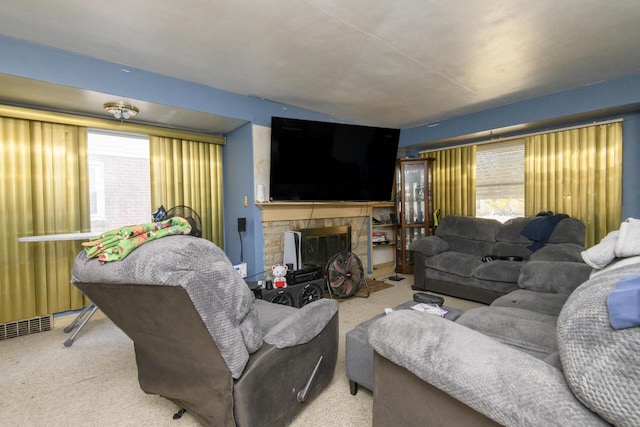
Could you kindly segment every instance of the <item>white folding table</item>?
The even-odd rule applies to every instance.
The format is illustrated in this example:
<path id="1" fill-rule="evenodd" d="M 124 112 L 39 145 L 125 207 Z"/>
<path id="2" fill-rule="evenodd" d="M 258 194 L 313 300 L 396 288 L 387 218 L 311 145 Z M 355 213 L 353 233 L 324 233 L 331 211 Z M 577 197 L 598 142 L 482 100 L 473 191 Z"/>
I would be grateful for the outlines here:
<path id="1" fill-rule="evenodd" d="M 48 242 L 61 241 L 86 240 L 100 236 L 104 232 L 86 232 L 82 233 L 70 233 L 22 237 L 18 238 L 18 242 Z M 76 337 L 97 310 L 97 306 L 91 302 L 91 303 L 84 308 L 72 322 L 71 324 L 64 328 L 64 332 L 67 333 L 71 332 L 77 325 L 78 327 L 72 335 L 64 342 L 64 346 L 68 347 L 72 345 Z"/>

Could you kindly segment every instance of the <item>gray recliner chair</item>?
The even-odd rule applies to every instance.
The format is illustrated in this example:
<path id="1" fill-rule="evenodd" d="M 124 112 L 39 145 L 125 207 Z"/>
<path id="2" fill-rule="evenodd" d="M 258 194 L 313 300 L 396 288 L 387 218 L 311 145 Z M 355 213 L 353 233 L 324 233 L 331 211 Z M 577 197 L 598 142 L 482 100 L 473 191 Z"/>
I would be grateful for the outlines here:
<path id="1" fill-rule="evenodd" d="M 221 249 L 206 240 L 188 236 L 172 236 L 145 243 L 121 261 L 101 264 L 95 259 L 88 259 L 84 251 L 77 256 L 72 273 L 72 282 L 134 341 L 139 383 L 143 391 L 167 398 L 196 418 L 201 424 L 209 426 L 228 426 L 285 425 L 330 382 L 334 374 L 338 347 L 338 319 L 337 302 L 327 299 L 315 301 L 299 309 L 257 300 Z"/>

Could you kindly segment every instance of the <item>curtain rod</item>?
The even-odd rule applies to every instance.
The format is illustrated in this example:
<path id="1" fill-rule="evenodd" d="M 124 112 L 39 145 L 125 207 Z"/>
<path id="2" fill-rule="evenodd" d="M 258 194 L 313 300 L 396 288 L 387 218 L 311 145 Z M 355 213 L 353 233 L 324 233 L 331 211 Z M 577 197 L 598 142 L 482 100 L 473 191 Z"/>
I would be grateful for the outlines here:
<path id="1" fill-rule="evenodd" d="M 157 136 L 197 141 L 223 145 L 226 143 L 226 137 L 189 131 L 184 131 L 176 129 L 166 128 L 136 123 L 115 121 L 110 119 L 94 118 L 68 114 L 0 104 L 0 116 L 29 120 L 41 121 L 78 126 L 84 126 L 88 128 L 95 128 L 130 133 L 139 133 Z"/>
<path id="2" fill-rule="evenodd" d="M 482 145 L 499 142 L 508 142 L 532 136 L 557 132 L 569 131 L 571 130 L 594 126 L 623 122 L 622 118 L 614 119 L 603 121 L 593 122 L 586 124 L 570 126 L 551 130 L 532 132 L 514 136 L 504 137 L 495 136 L 490 140 L 481 140 L 477 142 L 472 142 L 438 148 L 426 149 L 419 152 L 420 153 L 427 153 L 452 148 L 464 147 L 474 145 Z"/>

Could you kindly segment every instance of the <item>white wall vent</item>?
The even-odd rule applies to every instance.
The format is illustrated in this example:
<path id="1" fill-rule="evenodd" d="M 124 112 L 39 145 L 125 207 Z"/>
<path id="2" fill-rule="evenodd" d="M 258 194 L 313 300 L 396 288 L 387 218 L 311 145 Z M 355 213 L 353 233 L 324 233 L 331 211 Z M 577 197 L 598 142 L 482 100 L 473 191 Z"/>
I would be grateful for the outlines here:
<path id="1" fill-rule="evenodd" d="M 50 330 L 52 329 L 52 315 L 47 316 L 43 316 L 11 322 L 3 324 L 0 324 L 0 340 L 4 340 L 17 337 Z"/>

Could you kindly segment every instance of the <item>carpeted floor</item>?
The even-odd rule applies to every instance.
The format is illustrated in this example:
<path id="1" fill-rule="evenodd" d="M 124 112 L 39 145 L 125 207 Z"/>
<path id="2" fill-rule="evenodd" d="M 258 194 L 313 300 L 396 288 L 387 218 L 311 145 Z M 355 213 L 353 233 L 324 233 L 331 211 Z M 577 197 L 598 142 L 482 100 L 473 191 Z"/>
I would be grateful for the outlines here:
<path id="1" fill-rule="evenodd" d="M 137 373 L 132 342 L 107 319 L 90 321 L 71 347 L 64 347 L 63 343 L 68 336 L 60 329 L 12 339 L 0 342 L 0 426 L 158 426 L 187 427 L 198 426 L 197 422 L 187 413 L 178 421 L 171 419 L 177 407 L 165 399 L 143 393 L 137 382 Z M 349 298 L 340 304 L 340 335 L 338 359 L 334 379 L 318 397 L 307 403 L 305 408 L 290 425 L 295 427 L 336 426 L 370 426 L 372 419 L 372 393 L 361 387 L 356 396 L 351 396 L 345 372 L 344 339 L 346 333 L 360 323 L 382 312 L 385 307 L 393 307 L 412 298 L 413 276 L 405 276 L 406 280 L 390 283 L 392 286 L 372 292 L 368 298 Z M 446 297 L 446 305 L 465 310 L 480 305 L 472 302 Z"/>

